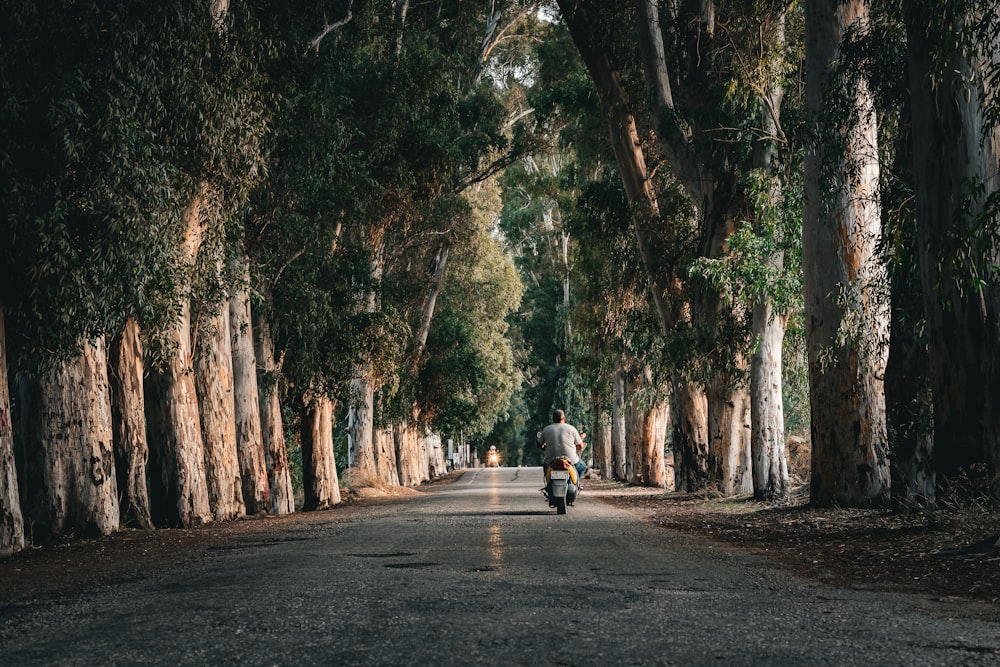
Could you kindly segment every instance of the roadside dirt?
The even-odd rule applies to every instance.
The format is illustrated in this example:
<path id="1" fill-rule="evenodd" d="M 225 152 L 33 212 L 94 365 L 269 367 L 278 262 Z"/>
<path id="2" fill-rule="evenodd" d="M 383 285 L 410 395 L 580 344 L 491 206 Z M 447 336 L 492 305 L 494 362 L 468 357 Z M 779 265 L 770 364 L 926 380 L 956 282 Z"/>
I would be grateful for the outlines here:
<path id="1" fill-rule="evenodd" d="M 780 507 L 743 499 L 715 499 L 704 496 L 659 493 L 595 481 L 591 486 L 606 491 L 608 502 L 637 511 L 662 528 L 696 534 L 773 559 L 783 569 L 836 586 L 923 594 L 946 599 L 971 599 L 996 605 L 1000 600 L 1000 548 L 996 547 L 1000 516 L 984 508 L 949 511 L 904 513 L 891 511 L 808 507 L 806 496 Z"/>
<path id="2" fill-rule="evenodd" d="M 929 513 L 900 514 L 889 511 L 809 508 L 803 500 L 782 506 L 771 506 L 742 499 L 723 499 L 675 494 L 590 479 L 584 492 L 594 491 L 593 497 L 634 511 L 661 528 L 696 534 L 773 559 L 777 566 L 829 585 L 917 593 L 944 599 L 970 599 L 993 604 L 1000 615 L 1000 550 L 996 546 L 1000 516 L 986 511 L 959 514 Z M 393 495 L 366 493 L 330 510 L 274 517 L 263 516 L 187 529 L 128 531 L 97 539 L 68 539 L 42 548 L 32 548 L 0 561 L 0 617 L 26 604 L 35 604 L 78 594 L 89 589 L 136 578 L 152 570 L 178 568 L 237 542 L 266 540 L 269 534 L 294 532 L 322 522 L 361 520 L 372 507 L 397 498 Z M 451 482 L 457 473 L 433 482 L 434 486 Z"/>

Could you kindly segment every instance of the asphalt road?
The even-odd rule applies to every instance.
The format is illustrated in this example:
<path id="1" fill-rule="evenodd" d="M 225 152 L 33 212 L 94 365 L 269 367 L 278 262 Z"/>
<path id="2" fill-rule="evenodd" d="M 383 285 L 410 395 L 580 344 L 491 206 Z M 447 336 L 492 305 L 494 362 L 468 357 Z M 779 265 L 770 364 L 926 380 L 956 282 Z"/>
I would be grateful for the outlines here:
<path id="1" fill-rule="evenodd" d="M 768 561 L 654 527 L 635 514 L 609 506 L 587 490 L 564 517 L 548 509 L 538 490 L 541 476 L 538 468 L 471 470 L 453 484 L 347 515 L 331 512 L 310 525 L 233 545 L 183 568 L 169 568 L 49 604 L 30 606 L 0 623 L 0 665 L 580 665 L 1000 665 L 1000 625 L 979 620 L 968 604 L 873 592 L 827 588 L 772 568 Z"/>

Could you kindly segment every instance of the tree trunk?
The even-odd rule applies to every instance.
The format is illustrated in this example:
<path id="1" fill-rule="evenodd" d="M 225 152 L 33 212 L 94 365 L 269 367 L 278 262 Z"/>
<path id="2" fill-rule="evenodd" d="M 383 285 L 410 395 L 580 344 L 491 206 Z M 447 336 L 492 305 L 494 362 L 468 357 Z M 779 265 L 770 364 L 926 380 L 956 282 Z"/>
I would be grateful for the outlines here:
<path id="1" fill-rule="evenodd" d="M 149 375 L 146 387 L 147 432 L 150 449 L 151 505 L 154 521 L 162 525 L 191 526 L 211 521 L 212 515 L 205 472 L 204 450 L 193 368 L 193 347 L 191 336 L 190 300 L 183 294 L 178 299 L 178 318 L 167 335 L 172 353 L 165 370 Z M 184 243 L 186 264 L 193 267 L 201 243 L 202 229 L 201 211 L 207 196 L 207 186 L 203 185 L 202 190 L 185 212 L 186 228 Z"/>
<path id="2" fill-rule="evenodd" d="M 674 383 L 671 403 L 672 417 L 675 483 L 675 489 L 680 492 L 694 492 L 704 488 L 708 477 L 708 441 L 707 398 L 700 385 L 678 378 Z"/>
<path id="3" fill-rule="evenodd" d="M 891 488 L 894 504 L 904 507 L 932 506 L 936 499 L 936 470 L 934 462 L 933 399 L 930 389 L 930 361 L 926 343 L 902 314 L 904 299 L 895 300 L 907 286 L 892 290 L 894 297 L 890 351 L 886 372 L 887 425 L 892 453 Z"/>
<path id="4" fill-rule="evenodd" d="M 790 492 L 784 430 L 782 387 L 782 351 L 786 320 L 785 316 L 773 314 L 773 306 L 770 298 L 762 297 L 755 304 L 753 314 L 753 328 L 756 344 L 751 362 L 751 443 L 754 498 L 758 500 L 769 501 L 782 501 L 787 499 Z"/>
<path id="5" fill-rule="evenodd" d="M 334 404 L 328 397 L 319 395 L 311 398 L 307 397 L 303 400 L 300 414 L 304 496 L 304 509 L 308 511 L 328 508 L 342 502 L 334 456 L 333 425 Z"/>
<path id="6" fill-rule="evenodd" d="M 655 485 L 670 490 L 674 490 L 675 486 L 674 471 L 672 453 L 667 451 L 667 446 L 670 440 L 672 429 L 671 415 L 672 411 L 671 402 L 667 400 L 660 404 L 656 409 L 655 435 L 656 439 L 656 446 L 663 455 L 663 465 L 662 480 Z"/>
<path id="7" fill-rule="evenodd" d="M 593 391 L 591 401 L 591 413 L 594 418 L 591 440 L 592 448 L 592 467 L 598 469 L 601 479 L 612 480 L 611 423 L 608 418 L 607 411 L 599 392 Z"/>
<path id="8" fill-rule="evenodd" d="M 107 360 L 103 338 L 93 343 L 85 342 L 81 354 L 72 359 L 55 363 L 51 369 L 44 371 L 38 386 L 38 399 L 32 402 L 33 418 L 27 449 L 34 463 L 34 493 L 25 518 L 30 521 L 34 535 L 43 539 L 68 531 L 86 535 L 106 535 L 120 528 L 120 517 L 113 451 L 113 435 L 110 392 L 107 374 Z"/>
<path id="9" fill-rule="evenodd" d="M 709 448 L 709 480 L 716 484 L 719 492 L 725 496 L 752 494 L 752 479 L 750 444 L 750 426 L 749 422 L 750 398 L 746 387 L 732 386 L 733 379 L 727 373 L 717 373 L 709 387 L 708 396 L 708 420 L 710 437 Z"/>
<path id="10" fill-rule="evenodd" d="M 449 247 L 448 243 L 441 243 L 435 255 L 433 270 L 429 277 L 429 282 L 421 310 L 419 324 L 414 335 L 413 350 L 411 354 L 411 370 L 415 374 L 419 371 L 421 358 L 424 351 L 435 311 L 436 301 L 444 286 L 445 271 L 449 254 Z"/>
<path id="11" fill-rule="evenodd" d="M 198 328 L 198 339 L 195 360 L 196 385 L 201 418 L 206 477 L 210 503 L 215 520 L 229 520 L 245 514 L 242 491 L 242 482 L 236 444 L 235 406 L 233 398 L 231 332 L 228 305 L 224 304 L 206 324 Z"/>
<path id="12" fill-rule="evenodd" d="M 751 326 L 753 349 L 750 372 L 751 438 L 750 452 L 754 498 L 761 501 L 786 501 L 790 494 L 783 414 L 783 344 L 787 323 L 787 313 L 777 313 L 770 293 L 762 293 L 753 300 Z M 754 167 L 762 172 L 768 183 L 767 199 L 754 215 L 754 230 L 758 237 L 773 237 L 772 251 L 762 259 L 770 274 L 780 277 L 784 270 L 784 254 L 781 249 L 783 241 L 780 225 L 774 224 L 768 219 L 781 220 L 779 209 L 783 195 L 781 178 L 776 174 L 777 142 L 769 137 L 779 137 L 778 121 L 784 96 L 783 74 L 776 63 L 770 72 L 770 85 L 764 90 L 759 113 L 762 133 L 766 140 L 757 142 L 753 156 Z M 785 48 L 785 20 L 783 14 L 778 17 L 773 43 L 775 47 Z"/>
<path id="13" fill-rule="evenodd" d="M 291 479 L 282 418 L 279 385 L 280 367 L 275 358 L 274 346 L 269 321 L 264 317 L 259 317 L 254 320 L 255 357 L 258 364 L 257 379 L 262 441 L 268 478 L 268 485 L 271 495 L 271 512 L 277 515 L 294 512 L 295 506 L 294 490 Z"/>
<path id="14" fill-rule="evenodd" d="M 934 405 L 934 455 L 940 475 L 949 476 L 978 463 L 986 463 L 994 476 L 1000 471 L 1000 285 L 995 273 L 1000 258 L 996 237 L 1000 232 L 994 199 L 1000 187 L 1000 129 L 987 114 L 987 99 L 997 94 L 990 85 L 1000 63 L 1000 51 L 995 33 L 991 44 L 966 45 L 957 35 L 983 23 L 994 27 L 998 21 L 996 5 L 969 3 L 946 13 L 936 4 L 915 0 L 906 6 L 919 248 Z"/>
<path id="15" fill-rule="evenodd" d="M 378 473 L 378 479 L 387 484 L 394 486 L 400 486 L 396 455 L 394 433 L 392 428 L 379 428 L 374 431 L 376 462 L 376 466 Z"/>
<path id="16" fill-rule="evenodd" d="M 143 352 L 138 321 L 129 317 L 120 336 L 112 345 L 109 377 L 111 388 L 115 462 L 122 525 L 149 530 L 153 527 L 150 511 L 146 470 L 149 458 L 145 414 L 145 398 L 143 384 L 144 371 Z"/>
<path id="17" fill-rule="evenodd" d="M 866 82 L 854 72 L 838 71 L 837 63 L 845 31 L 868 26 L 868 3 L 861 0 L 816 0 L 806 4 L 806 86 L 808 111 L 820 133 L 805 157 L 805 202 L 803 218 L 803 257 L 806 323 L 810 380 L 812 455 L 811 500 L 820 505 L 868 506 L 885 504 L 889 496 L 889 470 L 883 381 L 887 355 L 888 311 L 879 291 L 887 282 L 877 248 L 881 236 L 876 115 L 873 97 Z M 846 119 L 835 99 L 846 100 L 851 112 Z"/>
<path id="18" fill-rule="evenodd" d="M 631 484 L 646 484 L 643 476 L 646 435 L 646 413 L 638 404 L 636 393 L 638 386 L 636 380 L 626 381 L 625 388 L 626 403 L 625 416 L 626 461 L 625 470 L 625 481 Z"/>
<path id="19" fill-rule="evenodd" d="M 406 421 L 395 425 L 392 429 L 393 443 L 395 447 L 399 484 L 408 487 L 413 486 L 418 483 L 414 480 L 419 476 L 418 468 L 417 452 L 413 449 L 414 440 L 410 435 L 409 428 Z"/>
<path id="20" fill-rule="evenodd" d="M 356 377 L 352 379 L 350 384 L 351 400 L 348 416 L 348 427 L 349 465 L 360 480 L 373 480 L 378 478 L 378 470 L 376 460 L 374 436 L 374 390 L 370 381 L 359 372 Z"/>
<path id="21" fill-rule="evenodd" d="M 3 308 L 0 304 L 0 556 L 7 556 L 23 549 L 25 545 L 23 518 L 20 503 L 16 468 L 14 459 L 13 434 L 6 354 L 5 316 Z"/>
<path id="22" fill-rule="evenodd" d="M 891 333 L 885 380 L 888 434 L 890 446 L 892 500 L 895 506 L 906 508 L 934 505 L 936 498 L 936 473 L 934 461 L 933 402 L 930 373 L 931 364 L 928 350 L 920 267 L 915 205 L 907 201 L 910 194 L 902 191 L 894 201 L 886 202 L 883 213 L 888 237 L 895 239 L 893 252 L 889 263 L 891 299 Z M 912 114 L 909 103 L 899 110 L 893 173 L 904 182 L 913 183 L 913 159 Z"/>
<path id="23" fill-rule="evenodd" d="M 447 473 L 447 464 L 440 436 L 439 434 L 428 433 L 425 438 L 425 446 L 428 452 L 428 464 L 427 479 L 433 479 Z"/>
<path id="24" fill-rule="evenodd" d="M 375 381 L 370 363 L 364 360 L 355 364 L 354 375 L 350 382 L 350 396 L 348 408 L 348 465 L 352 470 L 353 481 L 359 482 L 376 480 L 379 476 L 378 460 L 375 449 L 374 404 Z M 364 313 L 376 313 L 379 309 L 378 293 L 374 287 L 369 287 L 357 295 L 357 309 Z M 384 270 L 383 253 L 380 248 L 371 249 L 370 270 L 372 285 L 381 284 Z"/>
<path id="25" fill-rule="evenodd" d="M 627 451 L 626 434 L 626 392 L 624 370 L 618 369 L 613 375 L 614 389 L 614 398 L 611 429 L 611 441 L 610 445 L 612 464 L 612 478 L 618 481 L 627 481 L 626 470 Z"/>
<path id="26" fill-rule="evenodd" d="M 241 473 L 243 501 L 248 515 L 271 511 L 271 494 L 264 449 L 254 347 L 249 290 L 249 266 L 245 260 L 240 264 L 243 277 L 240 288 L 229 299 L 229 309 L 232 343 L 233 393 L 237 451 Z"/>
<path id="27" fill-rule="evenodd" d="M 415 418 L 411 423 L 404 422 L 397 425 L 394 430 L 394 439 L 396 447 L 399 481 L 401 485 L 411 487 L 416 486 L 427 479 L 428 461 L 422 429 L 417 426 L 418 422 Z"/>
<path id="28" fill-rule="evenodd" d="M 644 417 L 644 429 L 643 476 L 646 486 L 667 488 L 665 460 L 665 439 L 664 435 L 665 423 L 662 417 L 665 411 L 670 411 L 666 405 L 660 404 L 648 409 Z"/>
<path id="29" fill-rule="evenodd" d="M 679 179 L 695 207 L 704 215 L 711 209 L 712 187 L 716 182 L 704 164 L 698 160 L 691 143 L 691 130 L 683 124 L 682 116 L 676 112 L 670 83 L 659 15 L 658 1 L 650 0 L 637 0 L 638 40 L 646 84 L 652 94 L 651 114 L 654 128 L 665 156 L 670 164 L 675 177 Z M 700 19 L 692 22 L 696 27 L 698 48 L 707 47 L 707 41 L 703 44 L 699 38 L 703 36 L 710 37 L 714 30 L 714 11 L 699 11 Z"/>
<path id="30" fill-rule="evenodd" d="M 640 256 L 646 271 L 650 291 L 658 318 L 664 333 L 672 329 L 676 320 L 665 299 L 672 283 L 671 277 L 655 269 L 655 263 L 647 232 L 662 225 L 657 197 L 646 162 L 630 99 L 621 81 L 620 74 L 612 65 L 601 41 L 582 4 L 573 0 L 559 0 L 558 4 L 574 41 L 593 82 L 608 123 L 609 136 L 626 194 L 633 211 L 633 228 Z"/>

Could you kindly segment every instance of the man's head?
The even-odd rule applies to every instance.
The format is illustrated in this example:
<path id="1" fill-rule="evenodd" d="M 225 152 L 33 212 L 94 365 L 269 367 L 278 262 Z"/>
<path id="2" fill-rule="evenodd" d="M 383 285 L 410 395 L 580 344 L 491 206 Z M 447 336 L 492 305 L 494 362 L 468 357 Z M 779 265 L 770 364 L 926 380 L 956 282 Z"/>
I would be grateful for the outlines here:
<path id="1" fill-rule="evenodd" d="M 563 410 L 556 409 L 553 414 L 553 419 L 552 417 L 554 423 L 561 423 L 565 421 L 565 414 Z"/>

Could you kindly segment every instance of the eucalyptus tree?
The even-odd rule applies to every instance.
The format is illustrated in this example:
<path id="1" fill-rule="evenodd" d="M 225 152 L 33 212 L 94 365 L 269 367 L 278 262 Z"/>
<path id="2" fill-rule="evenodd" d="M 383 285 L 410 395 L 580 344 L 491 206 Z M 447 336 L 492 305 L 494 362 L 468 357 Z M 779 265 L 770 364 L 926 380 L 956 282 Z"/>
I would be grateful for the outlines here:
<path id="1" fill-rule="evenodd" d="M 216 200 L 224 211 L 240 195 L 239 176 L 252 175 L 253 139 L 260 131 L 250 95 L 232 103 L 248 90 L 233 84 L 248 82 L 242 48 L 236 39 L 219 39 L 208 5 L 142 10 L 133 6 L 84 4 L 50 9 L 36 3 L 11 3 L 4 7 L 4 171 L 16 188 L 5 194 L 5 236 L 11 253 L 5 275 L 25 277 L 4 283 L 9 319 L 20 341 L 12 356 L 17 367 L 42 380 L 42 399 L 27 383 L 19 391 L 18 411 L 26 417 L 42 400 L 65 411 L 85 408 L 56 398 L 53 392 L 68 391 L 71 384 L 59 385 L 60 372 L 83 378 L 93 369 L 91 416 L 66 414 L 66 419 L 91 423 L 94 428 L 73 441 L 57 440 L 70 447 L 113 440 L 104 427 L 103 405 L 109 405 L 102 336 L 140 327 L 151 344 L 169 328 L 186 281 L 182 215 L 204 173 L 213 172 L 227 196 Z M 116 410 L 132 436 L 119 438 L 125 515 L 140 525 L 148 525 L 149 504 L 144 497 L 145 443 L 139 425 L 145 397 L 133 381 L 126 391 L 115 392 Z M 153 456 L 155 498 L 176 500 L 161 513 L 182 521 L 207 518 L 206 503 L 195 509 L 182 498 L 197 496 L 203 474 L 200 447 L 193 447 L 184 460 L 192 469 L 176 477 L 178 456 Z M 117 497 L 112 450 L 89 453 L 90 471 L 55 472 L 51 443 L 44 430 L 25 431 L 25 471 L 30 476 L 69 474 L 82 479 L 100 474 L 104 497 Z M 41 508 L 39 526 L 56 530 L 76 524 L 105 532 L 115 527 L 109 502 L 74 499 L 71 488 L 58 508 L 35 493 L 25 505 Z M 140 345 L 116 346 L 116 356 L 134 379 Z M 151 358 L 166 358 L 164 346 L 146 345 Z M 83 512 L 66 508 L 78 501 L 91 507 Z M 40 493 L 58 493 L 54 487 L 33 485 Z M 231 136 L 245 136 L 246 141 L 234 146 Z M 62 515 L 67 512 L 74 517 L 68 525 Z"/>
<path id="2" fill-rule="evenodd" d="M 500 241 L 492 235 L 490 226 L 483 225 L 471 231 L 455 255 L 427 341 L 427 357 L 418 375 L 419 391 L 415 399 L 422 419 L 433 425 L 436 431 L 478 440 L 488 435 L 496 423 L 509 411 L 511 398 L 520 380 L 508 334 L 509 316 L 517 310 L 521 299 L 522 285 L 511 258 Z"/>
<path id="3" fill-rule="evenodd" d="M 997 401 L 1000 372 L 1000 227 L 996 193 L 1000 190 L 1000 107 L 996 100 L 996 79 L 1000 66 L 1000 43 L 997 39 L 1000 12 L 994 2 L 956 1 L 930 3 L 921 1 L 903 3 L 906 27 L 919 263 L 929 350 L 933 409 L 934 460 L 940 473 L 950 476 L 984 462 L 994 476 L 1000 467 L 1000 423 Z"/>
<path id="4" fill-rule="evenodd" d="M 682 54 L 689 109 L 677 107 L 670 89 L 663 32 L 656 3 L 639 2 L 638 24 L 629 22 L 633 8 L 621 4 L 601 6 L 597 3 L 561 2 L 562 14 L 596 88 L 608 121 L 609 135 L 625 188 L 633 207 L 637 245 L 650 282 L 650 292 L 664 334 L 686 332 L 693 342 L 724 323 L 710 290 L 694 301 L 689 286 L 682 282 L 685 267 L 671 266 L 669 271 L 657 270 L 646 230 L 659 228 L 669 231 L 687 226 L 685 220 L 697 214 L 701 227 L 700 253 L 716 257 L 734 226 L 740 200 L 736 180 L 740 163 L 737 155 L 727 155 L 723 145 L 704 132 L 692 134 L 691 125 L 695 118 L 715 128 L 722 105 L 711 106 L 719 87 L 707 73 L 713 70 L 714 13 L 710 12 L 711 24 L 702 21 L 702 14 L 690 12 L 687 6 L 673 18 L 677 28 L 673 34 Z M 730 383 L 715 383 L 723 392 L 715 395 L 714 410 L 707 409 L 704 381 L 679 374 L 674 389 L 674 426 L 675 472 L 678 488 L 697 488 L 709 482 L 710 457 L 720 458 L 718 448 L 741 438 L 742 429 L 730 428 L 722 413 L 732 401 L 720 400 Z M 671 207 L 669 218 L 661 212 L 660 194 L 652 176 L 661 156 L 639 138 L 649 125 L 659 140 L 657 147 L 676 181 L 660 191 L 666 193 L 682 186 L 689 199 L 687 211 Z M 637 44 L 630 36 L 638 34 L 639 51 L 616 53 L 608 44 Z M 643 73 L 653 94 L 648 103 L 635 82 Z M 716 447 L 710 450 L 709 418 L 720 428 L 713 435 Z M 609 41 L 602 38 L 609 30 L 624 37 Z M 700 58 L 699 44 L 706 48 L 706 58 Z M 709 349 L 723 350 L 709 341 Z"/>
<path id="5" fill-rule="evenodd" d="M 847 32 L 865 30 L 871 20 L 867 1 L 823 0 L 806 5 L 806 102 L 817 136 L 805 159 L 805 202 L 803 220 L 803 260 L 810 375 L 812 450 L 811 499 L 818 504 L 879 505 L 888 501 L 889 477 L 884 388 L 888 333 L 888 309 L 880 287 L 885 284 L 884 266 L 876 250 L 881 235 L 878 190 L 879 166 L 875 103 L 867 81 L 856 71 L 837 66 Z"/>
<path id="6" fill-rule="evenodd" d="M 583 185 L 569 223 L 578 244 L 576 303 L 572 316 L 581 340 L 578 344 L 581 353 L 573 359 L 591 383 L 592 392 L 603 388 L 604 400 L 601 405 L 610 405 L 608 452 L 603 453 L 602 473 L 620 480 L 655 486 L 673 486 L 673 479 L 665 479 L 664 441 L 667 425 L 662 420 L 668 397 L 671 371 L 683 362 L 668 358 L 669 337 L 664 337 L 650 303 L 641 260 L 635 248 L 631 212 L 610 158 L 594 179 Z M 679 261 L 674 248 L 666 247 L 656 228 L 645 232 L 654 243 L 657 255 L 664 264 Z"/>
<path id="7" fill-rule="evenodd" d="M 581 397 L 580 383 L 572 363 L 573 355 L 570 310 L 574 300 L 570 269 L 576 252 L 564 215 L 572 200 L 567 194 L 561 173 L 566 156 L 556 150 L 545 154 L 532 155 L 507 170 L 502 180 L 504 202 L 499 224 L 505 243 L 524 284 L 524 294 L 518 314 L 516 329 L 522 356 L 520 364 L 526 385 L 525 398 L 528 404 L 528 418 L 524 435 L 525 457 L 534 461 L 537 450 L 534 434 L 547 422 L 554 408 L 566 409 L 570 419 L 580 421 L 582 404 L 567 402 Z"/>
<path id="8" fill-rule="evenodd" d="M 739 229 L 730 237 L 728 252 L 718 259 L 703 258 L 695 264 L 699 273 L 709 279 L 720 293 L 733 300 L 750 315 L 750 450 L 741 454 L 751 457 L 754 497 L 763 500 L 784 500 L 789 494 L 784 418 L 782 354 L 787 322 L 792 309 L 801 307 L 800 253 L 801 183 L 802 103 L 797 75 L 801 64 L 802 30 L 801 11 L 787 3 L 759 3 L 754 12 L 728 14 L 723 34 L 730 47 L 720 49 L 716 57 L 726 62 L 726 70 L 733 73 L 731 96 L 754 111 L 741 130 L 750 153 L 750 169 L 739 177 L 746 204 Z M 738 469 L 731 450 L 728 472 Z M 732 486 L 738 481 L 726 475 Z"/>

